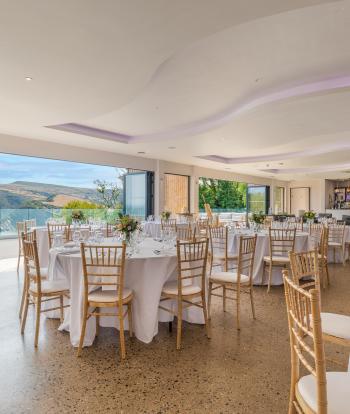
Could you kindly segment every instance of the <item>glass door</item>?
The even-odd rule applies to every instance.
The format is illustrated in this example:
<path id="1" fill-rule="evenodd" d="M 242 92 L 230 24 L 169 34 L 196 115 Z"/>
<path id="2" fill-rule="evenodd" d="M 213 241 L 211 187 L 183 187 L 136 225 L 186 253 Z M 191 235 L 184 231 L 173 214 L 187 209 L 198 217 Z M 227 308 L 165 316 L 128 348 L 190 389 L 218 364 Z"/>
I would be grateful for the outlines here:
<path id="1" fill-rule="evenodd" d="M 123 213 L 140 219 L 144 219 L 153 213 L 154 198 L 153 193 L 153 189 L 154 185 L 153 180 L 154 176 L 153 172 L 137 171 L 139 172 L 130 172 L 124 175 L 124 183 L 123 187 L 124 191 L 123 196 Z"/>
<path id="2" fill-rule="evenodd" d="M 270 187 L 266 186 L 248 185 L 247 190 L 247 208 L 248 212 L 253 212 L 257 213 L 261 212 L 267 214 L 269 209 L 270 203 Z"/>

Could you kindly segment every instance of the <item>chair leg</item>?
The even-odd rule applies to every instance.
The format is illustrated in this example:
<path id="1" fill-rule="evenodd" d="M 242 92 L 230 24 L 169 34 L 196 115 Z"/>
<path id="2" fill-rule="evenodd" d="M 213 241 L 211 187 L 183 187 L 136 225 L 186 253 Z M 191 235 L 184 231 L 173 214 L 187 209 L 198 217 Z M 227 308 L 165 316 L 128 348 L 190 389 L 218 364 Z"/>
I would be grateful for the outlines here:
<path id="1" fill-rule="evenodd" d="M 129 336 L 132 337 L 133 337 L 133 326 L 132 309 L 132 302 L 129 302 L 128 305 L 128 315 L 129 331 Z"/>
<path id="2" fill-rule="evenodd" d="M 344 267 L 345 265 L 345 249 L 346 248 L 342 247 L 342 263 Z"/>
<path id="3" fill-rule="evenodd" d="M 95 316 L 96 328 L 96 336 L 99 336 L 100 319 L 100 316 L 98 315 Z M 100 308 L 96 308 L 95 311 L 97 314 L 100 310 Z"/>
<path id="4" fill-rule="evenodd" d="M 64 319 L 64 307 L 63 309 L 64 304 L 63 295 L 61 295 L 60 298 L 60 322 L 62 323 Z"/>
<path id="5" fill-rule="evenodd" d="M 227 286 L 223 285 L 223 311 L 226 312 L 226 287 Z"/>
<path id="6" fill-rule="evenodd" d="M 326 272 L 327 280 L 328 285 L 330 285 L 330 278 L 328 265 L 328 261 L 326 261 L 325 264 L 325 268 Z"/>
<path id="7" fill-rule="evenodd" d="M 263 285 L 264 281 L 265 273 L 265 269 L 266 265 L 264 260 L 263 262 L 263 268 L 261 281 L 261 285 Z"/>
<path id="8" fill-rule="evenodd" d="M 23 334 L 25 329 L 26 322 L 28 309 L 29 305 L 29 295 L 26 289 L 24 303 L 24 308 L 21 320 L 21 334 Z"/>
<path id="9" fill-rule="evenodd" d="M 40 326 L 41 307 L 41 298 L 39 295 L 36 299 L 36 317 L 35 336 L 34 345 L 37 349 L 38 345 L 38 342 Z"/>
<path id="10" fill-rule="evenodd" d="M 212 287 L 213 283 L 209 281 L 208 292 L 208 318 L 210 321 L 211 317 L 211 301 L 212 291 Z"/>
<path id="11" fill-rule="evenodd" d="M 123 310 L 124 309 L 119 309 L 120 315 L 119 320 L 120 324 L 120 328 L 119 332 L 120 334 L 120 343 L 121 359 L 125 359 L 126 355 L 125 344 L 124 325 Z"/>
<path id="12" fill-rule="evenodd" d="M 25 300 L 25 299 L 27 292 L 27 284 L 26 277 L 24 277 L 23 287 L 21 301 L 19 313 L 19 318 L 21 321 L 22 317 L 23 311 Z"/>
<path id="13" fill-rule="evenodd" d="M 211 330 L 210 323 L 208 318 L 207 307 L 206 303 L 205 292 L 202 291 L 202 302 L 204 318 L 205 321 L 205 325 L 207 336 L 210 340 L 211 336 Z"/>
<path id="14" fill-rule="evenodd" d="M 238 286 L 237 291 L 236 304 L 237 306 L 236 310 L 236 314 L 237 330 L 240 330 L 240 289 Z"/>
<path id="15" fill-rule="evenodd" d="M 177 338 L 176 349 L 179 350 L 181 349 L 181 343 L 182 325 L 182 300 L 179 299 L 178 301 L 177 320 Z"/>
<path id="16" fill-rule="evenodd" d="M 19 279 L 19 268 L 21 255 L 19 250 L 18 256 L 17 267 L 17 276 Z"/>
<path id="17" fill-rule="evenodd" d="M 268 286 L 267 291 L 269 293 L 271 285 L 272 275 L 272 270 L 273 268 L 272 263 L 270 263 L 269 268 L 268 282 Z"/>
<path id="18" fill-rule="evenodd" d="M 79 344 L 77 355 L 79 358 L 81 355 L 81 353 L 85 336 L 86 326 L 87 320 L 88 306 L 87 304 L 85 305 L 84 303 L 83 318 L 82 327 L 81 332 Z"/>
<path id="19" fill-rule="evenodd" d="M 253 319 L 256 319 L 255 312 L 255 307 L 253 293 L 253 288 L 251 285 L 250 289 L 250 293 L 251 307 L 252 311 Z"/>

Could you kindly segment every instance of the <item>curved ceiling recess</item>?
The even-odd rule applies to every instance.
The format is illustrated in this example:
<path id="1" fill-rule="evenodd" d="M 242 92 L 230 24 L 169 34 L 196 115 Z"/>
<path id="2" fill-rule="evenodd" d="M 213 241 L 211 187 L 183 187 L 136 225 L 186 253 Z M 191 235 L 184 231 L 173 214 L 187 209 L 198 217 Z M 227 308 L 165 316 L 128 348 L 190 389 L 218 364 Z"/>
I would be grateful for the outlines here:
<path id="1" fill-rule="evenodd" d="M 180 125 L 172 129 L 151 134 L 137 135 L 129 135 L 105 129 L 93 127 L 85 124 L 77 123 L 69 123 L 47 126 L 48 128 L 85 135 L 126 144 L 157 141 L 168 139 L 173 139 L 182 136 L 193 136 L 221 126 L 227 123 L 236 117 L 260 106 L 275 102 L 289 99 L 294 97 L 298 97 L 350 87 L 350 76 L 342 76 L 300 85 L 259 96 L 252 97 L 239 104 L 232 105 L 221 112 L 201 120 L 184 125 Z M 226 164 L 248 163 L 253 162 L 269 160 L 276 160 L 292 158 L 309 155 L 321 154 L 343 148 L 343 146 L 338 146 L 334 145 L 321 148 L 291 153 L 281 154 L 271 154 L 260 156 L 232 158 L 228 158 L 217 155 L 211 155 L 197 156 L 199 158 Z"/>
<path id="2" fill-rule="evenodd" d="M 314 167 L 297 168 L 275 169 L 264 169 L 260 170 L 260 171 L 271 174 L 296 174 L 301 173 L 299 174 L 308 173 L 318 173 L 335 171 L 339 171 L 343 170 L 343 172 L 348 174 L 350 167 L 350 163 L 345 163 L 347 164 L 333 164 L 325 165 L 321 167 L 318 166 Z"/>

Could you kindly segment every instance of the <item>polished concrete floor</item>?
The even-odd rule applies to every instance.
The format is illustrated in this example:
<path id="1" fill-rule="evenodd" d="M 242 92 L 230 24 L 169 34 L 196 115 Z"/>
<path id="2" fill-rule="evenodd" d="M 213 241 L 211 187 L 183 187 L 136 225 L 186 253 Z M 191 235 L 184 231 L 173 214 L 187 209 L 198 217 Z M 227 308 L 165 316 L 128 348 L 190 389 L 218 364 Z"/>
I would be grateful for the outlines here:
<path id="1" fill-rule="evenodd" d="M 57 320 L 42 320 L 39 347 L 36 351 L 33 345 L 33 313 L 29 314 L 25 335 L 21 337 L 17 313 L 19 298 L 19 287 L 14 269 L 16 259 L 0 260 L 0 281 L 2 290 L 0 305 L 0 413 L 145 413 L 282 413 L 286 413 L 289 389 L 290 369 L 289 341 L 283 292 L 282 287 L 274 287 L 268 295 L 265 288 L 255 288 L 257 319 L 252 321 L 248 301 L 243 302 L 242 327 L 240 334 L 235 328 L 233 304 L 228 305 L 228 311 L 224 314 L 219 300 L 214 301 L 212 316 L 212 340 L 207 339 L 202 326 L 185 324 L 183 331 L 183 348 L 180 352 L 175 350 L 175 336 L 168 333 L 166 324 L 161 324 L 159 335 L 148 345 L 127 338 L 127 359 L 122 363 L 119 358 L 118 336 L 115 330 L 109 328 L 101 329 L 101 334 L 92 347 L 84 349 L 82 358 L 78 359 L 75 351 L 70 344 L 68 334 L 59 332 Z M 323 294 L 323 309 L 335 312 L 350 314 L 350 266 L 331 265 L 332 286 Z M 346 370 L 347 356 L 345 350 L 332 346 L 326 346 L 327 356 L 340 360 Z M 342 369 L 331 364 L 328 369 Z"/>

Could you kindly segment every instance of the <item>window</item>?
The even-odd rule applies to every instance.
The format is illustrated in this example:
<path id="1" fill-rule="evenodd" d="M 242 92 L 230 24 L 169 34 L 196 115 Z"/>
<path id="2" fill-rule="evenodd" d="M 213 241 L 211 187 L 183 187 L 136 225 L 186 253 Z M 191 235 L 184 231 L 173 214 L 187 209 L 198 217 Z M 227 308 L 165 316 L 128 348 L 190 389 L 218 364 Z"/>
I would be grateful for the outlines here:
<path id="1" fill-rule="evenodd" d="M 261 212 L 266 214 L 268 213 L 270 201 L 269 198 L 270 186 L 262 186 L 248 185 L 247 198 L 248 212 L 254 212 L 258 213 Z"/>
<path id="2" fill-rule="evenodd" d="M 274 214 L 277 214 L 285 212 L 284 193 L 284 187 L 280 187 L 276 186 L 274 188 L 274 206 L 273 210 Z"/>
<path id="3" fill-rule="evenodd" d="M 188 176 L 169 174 L 165 174 L 164 183 L 164 191 L 165 195 L 164 202 L 164 210 L 169 211 L 175 214 L 180 213 L 184 213 L 189 212 L 190 205 L 189 194 L 189 178 Z"/>

